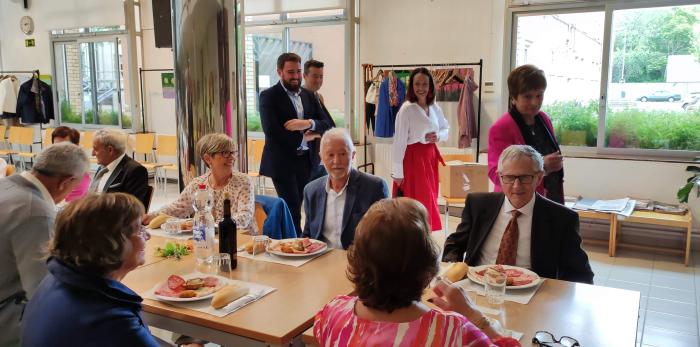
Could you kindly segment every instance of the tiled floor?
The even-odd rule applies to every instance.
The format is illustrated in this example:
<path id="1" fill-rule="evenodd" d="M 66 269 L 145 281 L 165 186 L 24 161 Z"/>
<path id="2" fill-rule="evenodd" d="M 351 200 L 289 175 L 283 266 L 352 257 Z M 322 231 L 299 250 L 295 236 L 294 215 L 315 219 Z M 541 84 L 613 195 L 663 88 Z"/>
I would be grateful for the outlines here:
<path id="1" fill-rule="evenodd" d="M 699 332 L 700 324 L 700 252 L 695 252 L 692 257 L 693 262 L 691 266 L 685 267 L 680 256 L 672 256 L 619 249 L 616 258 L 608 257 L 606 247 L 585 245 L 595 275 L 594 282 L 598 285 L 638 291 L 641 293 L 640 312 L 637 336 L 637 346 L 674 347 L 695 347 L 700 346 Z M 154 210 L 177 197 L 176 184 L 170 183 L 167 194 L 158 191 L 154 196 L 151 210 Z M 454 232 L 460 220 L 456 217 L 450 217 L 449 224 L 450 233 Z M 444 234 L 436 231 L 433 235 L 437 244 L 444 244 Z"/>

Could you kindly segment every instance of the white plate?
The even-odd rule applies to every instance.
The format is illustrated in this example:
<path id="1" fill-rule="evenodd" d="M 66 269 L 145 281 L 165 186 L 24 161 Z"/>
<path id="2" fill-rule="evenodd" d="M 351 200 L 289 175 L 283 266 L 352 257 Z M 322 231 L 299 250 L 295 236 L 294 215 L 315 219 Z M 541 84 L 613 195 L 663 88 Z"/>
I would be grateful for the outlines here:
<path id="1" fill-rule="evenodd" d="M 323 252 L 327 249 L 327 244 L 321 240 L 310 239 L 311 242 L 317 244 L 321 244 L 324 246 L 314 252 L 310 253 L 303 254 L 291 253 L 285 253 L 279 250 L 273 250 L 273 248 L 277 246 L 282 242 L 287 242 L 296 240 L 298 239 L 293 238 L 291 239 L 284 239 L 272 242 L 267 250 L 267 252 L 275 255 L 287 257 L 306 257 L 315 255 L 319 254 Z"/>
<path id="2" fill-rule="evenodd" d="M 160 300 L 176 302 L 186 302 L 197 301 L 206 299 L 210 298 L 220 289 L 227 285 L 230 281 L 224 277 L 211 275 L 207 274 L 199 273 L 197 274 L 192 274 L 179 276 L 186 280 L 188 280 L 197 277 L 203 278 L 208 277 L 217 277 L 219 281 L 213 292 L 209 294 L 203 296 L 199 296 L 190 298 L 184 298 L 165 296 L 154 293 L 163 283 L 167 282 L 167 278 L 163 281 L 159 283 L 153 288 L 154 296 Z"/>
<path id="3" fill-rule="evenodd" d="M 527 284 L 518 286 L 506 286 L 506 289 L 522 289 L 534 287 L 540 283 L 541 279 L 536 273 L 530 270 L 521 267 L 505 265 L 500 265 L 505 269 L 515 269 L 521 271 L 525 274 L 531 276 L 535 278 L 533 281 Z M 483 285 L 483 281 L 482 277 L 476 273 L 495 265 L 482 265 L 480 266 L 470 267 L 467 275 L 470 280 L 479 284 Z"/>

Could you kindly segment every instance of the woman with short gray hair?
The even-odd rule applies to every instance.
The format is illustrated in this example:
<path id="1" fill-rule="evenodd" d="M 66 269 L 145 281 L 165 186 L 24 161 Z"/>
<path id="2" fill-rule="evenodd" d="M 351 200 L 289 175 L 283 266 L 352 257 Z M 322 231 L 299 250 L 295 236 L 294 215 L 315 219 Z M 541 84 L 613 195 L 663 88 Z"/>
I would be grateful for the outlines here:
<path id="1" fill-rule="evenodd" d="M 245 174 L 235 171 L 233 166 L 238 153 L 233 139 L 225 134 L 218 133 L 203 136 L 196 144 L 196 150 L 209 169 L 204 175 L 194 178 L 182 192 L 177 200 L 165 206 L 155 213 L 144 216 L 143 223 L 147 225 L 156 215 L 165 214 L 175 217 L 186 218 L 191 216 L 194 212 L 193 205 L 194 196 L 200 185 L 205 185 L 213 195 L 212 208 L 212 213 L 216 221 L 223 216 L 223 204 L 224 196 L 227 192 L 231 201 L 231 214 L 239 229 L 256 229 L 253 222 L 254 208 L 254 200 L 253 185 L 251 179 Z"/>

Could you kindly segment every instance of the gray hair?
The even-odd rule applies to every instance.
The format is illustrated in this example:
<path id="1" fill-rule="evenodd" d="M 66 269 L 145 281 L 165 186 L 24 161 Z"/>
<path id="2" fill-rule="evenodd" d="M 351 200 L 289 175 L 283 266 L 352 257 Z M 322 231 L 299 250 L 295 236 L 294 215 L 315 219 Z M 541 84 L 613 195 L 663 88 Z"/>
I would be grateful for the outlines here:
<path id="1" fill-rule="evenodd" d="M 127 137 L 125 133 L 119 130 L 115 129 L 101 129 L 96 131 L 93 138 L 93 141 L 99 141 L 100 144 L 105 147 L 111 146 L 117 154 L 121 155 L 126 151 Z"/>
<path id="2" fill-rule="evenodd" d="M 502 172 L 503 168 L 503 162 L 511 160 L 516 160 L 522 158 L 527 158 L 531 159 L 533 164 L 533 168 L 538 172 L 544 172 L 544 161 L 543 156 L 532 147 L 528 145 L 511 145 L 504 150 L 501 154 L 498 161 L 498 172 Z"/>
<path id="3" fill-rule="evenodd" d="M 88 157 L 83 149 L 72 143 L 68 142 L 62 142 L 48 147 L 38 154 L 35 163 L 32 168 L 32 171 L 46 176 L 55 177 L 80 177 L 88 171 L 89 165 Z"/>
<path id="4" fill-rule="evenodd" d="M 233 139 L 227 135 L 222 133 L 215 133 L 211 134 L 208 134 L 199 139 L 196 145 L 196 150 L 199 155 L 203 159 L 205 153 L 211 155 L 225 151 L 237 152 L 236 145 Z"/>
<path id="5" fill-rule="evenodd" d="M 325 132 L 321 139 L 320 144 L 320 150 L 322 150 L 325 144 L 329 142 L 333 139 L 343 139 L 350 152 L 354 152 L 355 148 L 352 139 L 348 130 L 344 128 L 340 128 L 336 127 L 337 128 L 332 128 Z"/>

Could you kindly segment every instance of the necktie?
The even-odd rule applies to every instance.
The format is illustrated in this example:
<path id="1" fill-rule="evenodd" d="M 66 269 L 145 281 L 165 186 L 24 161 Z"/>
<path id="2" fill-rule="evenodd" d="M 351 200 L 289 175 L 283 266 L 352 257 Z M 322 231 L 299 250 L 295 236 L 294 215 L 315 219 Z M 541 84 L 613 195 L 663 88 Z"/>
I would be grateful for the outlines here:
<path id="1" fill-rule="evenodd" d="M 89 188 L 89 192 L 97 192 L 98 186 L 99 188 L 99 183 L 101 179 L 109 170 L 107 167 L 100 167 L 100 168 L 93 179 L 91 183 Z"/>
<path id="2" fill-rule="evenodd" d="M 522 213 L 516 209 L 511 212 L 512 216 L 506 228 L 500 243 L 499 249 L 496 261 L 496 264 L 509 265 L 515 265 L 518 245 L 519 233 L 517 219 Z"/>

